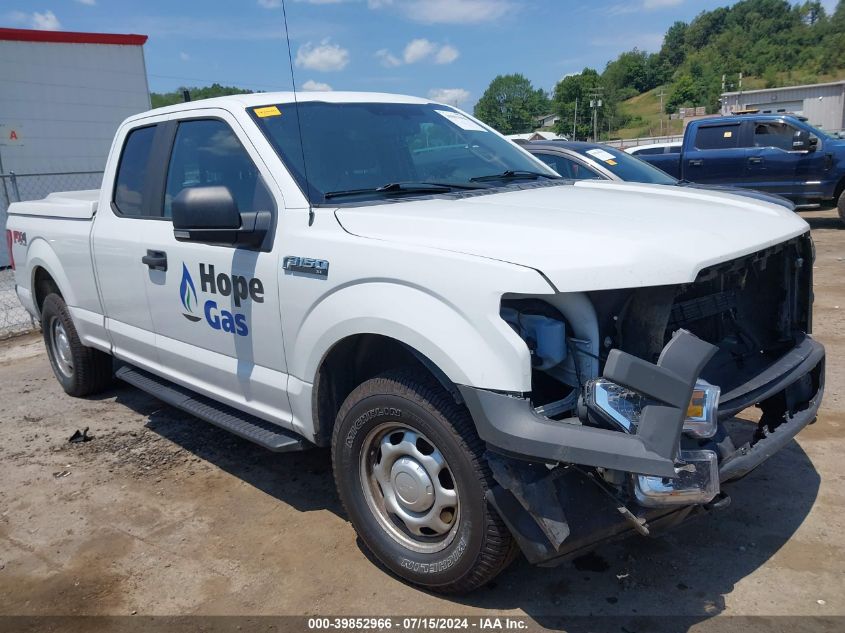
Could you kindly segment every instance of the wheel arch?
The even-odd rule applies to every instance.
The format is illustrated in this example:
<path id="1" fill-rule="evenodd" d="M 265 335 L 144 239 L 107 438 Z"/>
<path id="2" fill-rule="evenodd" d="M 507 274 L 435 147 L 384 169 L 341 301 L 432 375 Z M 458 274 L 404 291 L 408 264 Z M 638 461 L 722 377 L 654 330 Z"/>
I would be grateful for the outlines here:
<path id="1" fill-rule="evenodd" d="M 359 385 L 367 380 L 392 369 L 414 367 L 427 373 L 437 380 L 444 389 L 450 393 L 457 403 L 462 403 L 462 398 L 456 385 L 431 359 L 402 341 L 381 334 L 361 333 L 348 336 L 336 342 L 324 355 L 318 367 L 312 392 L 312 415 L 315 441 L 321 445 L 329 445 L 337 414 L 348 395 Z"/>
<path id="2" fill-rule="evenodd" d="M 72 286 L 63 269 L 57 255 L 46 241 L 42 239 L 37 239 L 30 244 L 27 253 L 27 263 L 30 269 L 29 278 L 33 304 L 40 316 L 44 300 L 51 293 L 59 294 L 68 305 L 74 305 L 74 299 Z"/>

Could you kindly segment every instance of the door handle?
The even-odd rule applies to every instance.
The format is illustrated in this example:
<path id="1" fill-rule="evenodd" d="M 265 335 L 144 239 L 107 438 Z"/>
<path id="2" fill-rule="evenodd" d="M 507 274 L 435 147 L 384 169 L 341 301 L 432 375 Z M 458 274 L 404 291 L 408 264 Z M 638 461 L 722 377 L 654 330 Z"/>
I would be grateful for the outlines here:
<path id="1" fill-rule="evenodd" d="M 156 270 L 167 271 L 167 257 L 166 253 L 167 252 L 147 249 L 147 254 L 141 258 L 142 263 L 148 266 L 152 270 Z"/>
<path id="2" fill-rule="evenodd" d="M 758 156 L 754 156 L 756 157 L 749 157 L 748 161 L 750 165 L 751 164 L 762 164 L 763 162 L 763 158 Z"/>
<path id="3" fill-rule="evenodd" d="M 692 167 L 698 167 L 703 166 L 703 159 L 691 159 L 688 164 Z"/>

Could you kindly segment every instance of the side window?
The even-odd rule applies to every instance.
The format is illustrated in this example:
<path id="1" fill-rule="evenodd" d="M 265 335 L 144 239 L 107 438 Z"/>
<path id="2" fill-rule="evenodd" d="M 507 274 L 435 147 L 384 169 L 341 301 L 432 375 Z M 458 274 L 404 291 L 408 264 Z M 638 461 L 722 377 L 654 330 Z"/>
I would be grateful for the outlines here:
<path id="1" fill-rule="evenodd" d="M 272 209 L 274 205 L 271 195 L 262 180 L 257 168 L 229 126 L 220 120 L 192 120 L 180 122 L 176 135 L 168 169 L 164 203 L 164 218 L 170 218 L 172 201 L 183 189 L 208 186 L 226 186 L 235 200 L 240 213 Z"/>
<path id="2" fill-rule="evenodd" d="M 541 160 L 548 165 L 564 178 L 577 180 L 586 179 L 603 179 L 600 175 L 587 167 L 577 162 L 565 157 L 554 154 L 539 153 L 535 155 Z"/>
<path id="3" fill-rule="evenodd" d="M 739 147 L 739 140 L 740 124 L 726 125 L 702 126 L 697 130 L 695 140 L 695 147 L 700 150 L 715 149 L 726 149 Z"/>
<path id="4" fill-rule="evenodd" d="M 140 217 L 144 215 L 143 194 L 148 163 L 157 126 L 150 126 L 133 130 L 127 135 L 121 156 L 117 172 L 113 197 L 115 206 L 121 215 L 132 217 Z"/>
<path id="5" fill-rule="evenodd" d="M 652 148 L 647 148 L 636 150 L 631 154 L 637 156 L 644 155 L 655 155 L 664 153 L 664 147 L 654 147 Z"/>
<path id="6" fill-rule="evenodd" d="M 681 152 L 681 147 L 683 147 L 679 144 L 673 144 L 666 147 L 666 153 L 670 154 L 679 153 Z"/>
<path id="7" fill-rule="evenodd" d="M 755 147 L 773 147 L 788 151 L 793 151 L 793 143 L 798 130 L 787 124 L 780 122 L 761 122 L 755 124 L 754 135 L 754 143 Z"/>

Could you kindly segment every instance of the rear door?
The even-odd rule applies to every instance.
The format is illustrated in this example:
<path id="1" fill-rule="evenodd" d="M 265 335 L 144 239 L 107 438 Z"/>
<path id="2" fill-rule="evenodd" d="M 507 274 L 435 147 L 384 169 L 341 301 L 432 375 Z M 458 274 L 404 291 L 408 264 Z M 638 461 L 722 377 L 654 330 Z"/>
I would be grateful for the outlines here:
<path id="1" fill-rule="evenodd" d="M 143 247 L 166 257 L 166 270 L 151 268 L 146 271 L 146 283 L 159 357 L 165 372 L 172 380 L 268 420 L 287 425 L 291 418 L 287 395 L 287 379 L 277 279 L 280 243 L 277 235 L 262 247 L 240 247 L 175 240 L 171 219 L 171 201 L 184 189 L 207 186 L 227 186 L 242 212 L 270 210 L 278 223 L 282 198 L 261 159 L 235 118 L 223 111 L 214 111 L 214 115 L 173 121 L 173 140 L 158 208 L 161 221 L 156 223 L 155 232 L 146 234 Z"/>
<path id="2" fill-rule="evenodd" d="M 726 123 L 700 124 L 693 132 L 694 136 L 690 141 L 681 156 L 682 178 L 696 183 L 711 184 L 730 184 L 740 186 L 745 185 L 746 163 L 749 151 L 747 133 L 741 122 Z"/>
<path id="3" fill-rule="evenodd" d="M 116 146 L 119 157 L 116 167 L 107 170 L 115 169 L 116 176 L 112 190 L 106 190 L 105 181 L 92 232 L 92 245 L 95 270 L 105 317 L 115 357 L 148 369 L 154 369 L 159 365 L 151 315 L 146 296 L 146 268 L 141 261 L 146 254 L 144 238 L 160 228 L 160 215 L 153 205 L 153 194 L 155 166 L 167 155 L 162 153 L 165 131 L 161 126 L 153 124 L 119 131 Z"/>

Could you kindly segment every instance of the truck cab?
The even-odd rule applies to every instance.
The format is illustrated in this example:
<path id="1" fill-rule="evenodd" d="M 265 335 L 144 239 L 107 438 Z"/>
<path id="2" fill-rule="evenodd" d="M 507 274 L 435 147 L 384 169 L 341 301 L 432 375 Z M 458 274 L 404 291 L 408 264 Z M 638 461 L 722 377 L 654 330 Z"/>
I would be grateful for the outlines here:
<path id="1" fill-rule="evenodd" d="M 839 205 L 840 216 L 845 219 L 845 201 L 841 198 L 845 185 L 845 142 L 815 128 L 802 117 L 787 115 L 761 115 L 753 114 L 706 119 L 690 122 L 686 129 L 680 154 L 644 154 L 640 157 L 680 179 L 703 184 L 720 184 L 755 189 L 784 196 L 799 205 L 834 203 Z"/>

